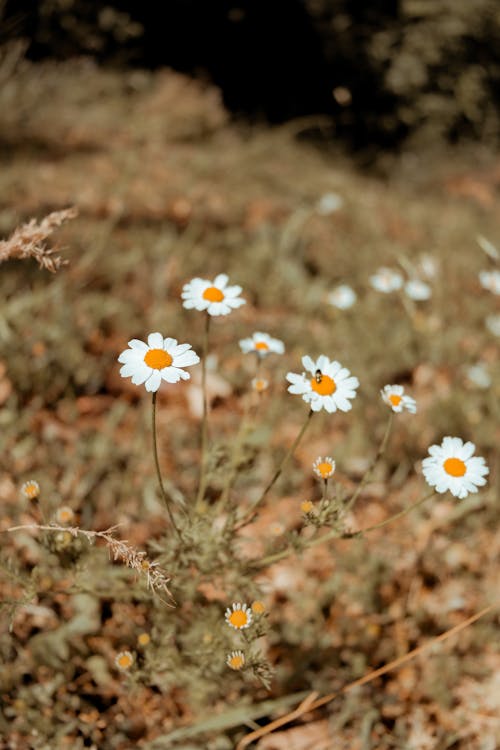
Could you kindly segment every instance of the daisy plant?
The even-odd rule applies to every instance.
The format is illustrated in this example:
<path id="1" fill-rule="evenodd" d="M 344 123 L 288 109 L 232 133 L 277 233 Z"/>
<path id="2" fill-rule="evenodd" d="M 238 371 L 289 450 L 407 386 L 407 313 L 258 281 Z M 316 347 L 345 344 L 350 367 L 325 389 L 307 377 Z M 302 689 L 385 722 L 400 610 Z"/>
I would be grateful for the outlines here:
<path id="1" fill-rule="evenodd" d="M 174 518 L 169 498 L 165 490 L 159 464 L 157 444 L 156 421 L 156 396 L 162 381 L 171 384 L 177 383 L 181 380 L 189 380 L 191 376 L 184 368 L 198 364 L 200 360 L 199 356 L 193 351 L 190 343 L 179 344 L 175 338 L 164 338 L 160 332 L 155 332 L 148 335 L 147 344 L 141 340 L 133 339 L 128 342 L 129 348 L 125 350 L 119 355 L 118 360 L 123 365 L 120 370 L 120 376 L 124 377 L 130 377 L 135 385 L 144 384 L 147 391 L 152 392 L 152 429 L 154 458 L 160 491 L 170 517 L 171 522 L 178 535 L 179 531 Z"/>
<path id="2" fill-rule="evenodd" d="M 203 411 L 201 435 L 201 465 L 199 486 L 196 501 L 196 508 L 199 509 L 205 492 L 207 454 L 208 450 L 208 400 L 206 382 L 206 363 L 208 354 L 210 321 L 212 317 L 225 316 L 247 303 L 240 295 L 243 289 L 238 285 L 228 286 L 229 277 L 225 274 L 218 274 L 213 281 L 196 277 L 184 285 L 181 296 L 184 308 L 197 310 L 206 314 L 202 352 L 202 379 Z"/>

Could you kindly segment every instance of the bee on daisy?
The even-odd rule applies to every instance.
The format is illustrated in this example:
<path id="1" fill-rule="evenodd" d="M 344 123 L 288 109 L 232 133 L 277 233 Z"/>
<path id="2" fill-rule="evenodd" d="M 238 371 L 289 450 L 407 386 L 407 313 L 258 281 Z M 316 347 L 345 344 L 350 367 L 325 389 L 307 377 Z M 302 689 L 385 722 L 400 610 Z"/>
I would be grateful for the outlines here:
<path id="1" fill-rule="evenodd" d="M 404 387 L 400 385 L 385 385 L 383 389 L 380 392 L 383 401 L 391 408 L 393 412 L 400 413 L 405 409 L 411 413 L 416 413 L 417 409 L 416 401 L 412 398 L 404 393 Z"/>
<path id="2" fill-rule="evenodd" d="M 194 278 L 183 286 L 182 296 L 184 309 L 195 309 L 199 311 L 205 311 L 211 316 L 227 315 L 234 309 L 239 308 L 247 302 L 240 295 L 242 290 L 241 286 L 236 285 L 228 286 L 229 277 L 225 274 L 220 274 L 212 281 L 199 278 Z"/>
<path id="3" fill-rule="evenodd" d="M 490 473 L 483 457 L 474 456 L 475 446 L 472 442 L 463 442 L 461 438 L 446 436 L 440 445 L 434 445 L 429 448 L 429 457 L 425 458 L 422 463 L 423 473 L 427 483 L 439 493 L 450 491 L 454 496 L 460 499 L 466 498 L 468 494 L 477 492 L 478 488 L 486 484 L 485 476 Z"/>
<path id="4" fill-rule="evenodd" d="M 243 353 L 256 353 L 261 359 L 272 353 L 279 354 L 283 354 L 285 350 L 284 344 L 281 340 L 273 338 L 265 333 L 259 332 L 255 332 L 251 337 L 240 340 L 239 345 Z"/>
<path id="5" fill-rule="evenodd" d="M 356 377 L 351 376 L 350 371 L 336 361 L 332 361 L 322 354 L 315 362 L 310 356 L 304 356 L 301 361 L 305 369 L 311 375 L 288 373 L 285 378 L 292 384 L 288 388 L 288 392 L 302 396 L 303 400 L 310 405 L 311 410 L 315 412 L 325 409 L 329 414 L 339 410 L 346 412 L 352 408 L 351 400 L 355 398 L 359 382 Z"/>
<path id="6" fill-rule="evenodd" d="M 192 349 L 190 343 L 179 344 L 175 338 L 164 338 L 161 333 L 156 332 L 148 335 L 147 343 L 137 339 L 133 339 L 128 342 L 129 349 L 125 350 L 119 355 L 118 360 L 124 366 L 119 370 L 122 377 L 130 377 L 135 385 L 144 384 L 147 391 L 152 392 L 158 391 L 162 380 L 169 383 L 176 383 L 180 380 L 189 380 L 191 375 L 182 368 L 195 365 L 200 362 L 200 358 Z"/>
<path id="7" fill-rule="evenodd" d="M 251 608 L 246 603 L 233 603 L 231 608 L 227 608 L 225 614 L 225 622 L 231 627 L 237 630 L 241 630 L 247 628 L 251 625 L 253 617 Z"/>

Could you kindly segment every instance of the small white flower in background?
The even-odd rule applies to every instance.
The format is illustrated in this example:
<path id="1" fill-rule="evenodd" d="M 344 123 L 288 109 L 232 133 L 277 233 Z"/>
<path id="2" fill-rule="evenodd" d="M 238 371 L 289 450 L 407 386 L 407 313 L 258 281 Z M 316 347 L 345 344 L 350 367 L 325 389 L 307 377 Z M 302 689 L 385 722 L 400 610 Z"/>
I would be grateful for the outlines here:
<path id="1" fill-rule="evenodd" d="M 129 651 L 122 651 L 117 654 L 115 658 L 115 664 L 118 669 L 125 672 L 129 670 L 132 666 L 134 662 L 134 658 L 133 654 Z"/>
<path id="2" fill-rule="evenodd" d="M 249 627 L 252 622 L 252 612 L 250 607 L 244 603 L 233 603 L 231 608 L 226 608 L 225 619 L 227 624 L 233 628 L 239 630 Z"/>
<path id="3" fill-rule="evenodd" d="M 479 279 L 482 287 L 496 295 L 500 295 L 500 271 L 496 270 L 490 271 L 484 270 L 479 273 Z"/>
<path id="4" fill-rule="evenodd" d="M 323 216 L 328 216 L 342 208 L 344 201 L 341 196 L 333 192 L 327 192 L 320 197 L 316 204 L 316 212 Z"/>
<path id="5" fill-rule="evenodd" d="M 438 272 L 438 261 L 432 256 L 428 254 L 425 254 L 420 257 L 418 264 L 418 267 L 421 273 L 426 277 L 430 279 L 435 278 Z"/>
<path id="6" fill-rule="evenodd" d="M 477 235 L 476 240 L 481 248 L 488 256 L 494 260 L 500 259 L 500 254 L 498 250 L 495 245 L 482 235 Z"/>
<path id="7" fill-rule="evenodd" d="M 27 480 L 21 487 L 21 492 L 25 498 L 32 500 L 36 500 L 40 494 L 40 486 L 36 480 Z"/>
<path id="8" fill-rule="evenodd" d="M 188 283 L 184 285 L 182 293 L 183 305 L 186 309 L 195 309 L 199 311 L 207 311 L 210 316 L 228 315 L 232 309 L 236 309 L 245 304 L 246 301 L 239 296 L 242 290 L 240 286 L 236 285 L 232 286 L 227 286 L 228 278 L 227 274 L 220 274 L 212 281 L 199 278 L 194 278 Z"/>
<path id="9" fill-rule="evenodd" d="M 163 337 L 161 333 L 149 333 L 147 344 L 140 340 L 134 339 L 128 342 L 129 348 L 121 353 L 117 360 L 124 365 L 120 370 L 121 377 L 131 377 L 134 384 L 139 385 L 144 383 L 147 391 L 156 392 L 159 388 L 162 380 L 171 383 L 176 383 L 180 380 L 186 380 L 190 379 L 190 374 L 181 368 L 198 364 L 200 360 L 198 356 L 187 343 L 179 345 L 176 339 Z"/>
<path id="10" fill-rule="evenodd" d="M 286 377 L 291 384 L 288 388 L 289 393 L 301 395 L 304 401 L 309 404 L 312 411 L 319 411 L 324 408 L 327 412 L 332 413 L 338 409 L 345 412 L 349 411 L 352 407 L 350 400 L 355 398 L 359 382 L 356 377 L 351 376 L 350 371 L 345 368 L 337 361 L 330 361 L 325 355 L 321 355 L 315 362 L 307 355 L 302 358 L 302 363 L 305 369 L 311 373 L 312 377 L 307 377 L 305 373 L 301 375 L 289 372 Z"/>
<path id="11" fill-rule="evenodd" d="M 427 284 L 419 279 L 414 278 L 408 281 L 405 285 L 404 290 L 407 296 L 416 301 L 422 301 L 427 300 L 431 297 L 432 293 L 431 287 Z"/>
<path id="12" fill-rule="evenodd" d="M 386 294 L 401 289 L 403 282 L 403 276 L 398 272 L 386 267 L 380 267 L 377 272 L 370 277 L 371 286 L 378 291 Z"/>
<path id="13" fill-rule="evenodd" d="M 260 394 L 267 390 L 269 386 L 269 381 L 265 378 L 257 377 L 251 380 L 251 386 L 253 390 Z"/>
<path id="14" fill-rule="evenodd" d="M 354 290 L 348 285 L 340 285 L 330 292 L 328 296 L 328 302 L 339 309 L 344 310 L 349 308 L 357 301 L 357 296 Z"/>
<path id="15" fill-rule="evenodd" d="M 483 457 L 474 457 L 475 445 L 471 442 L 464 443 L 461 438 L 446 436 L 440 445 L 434 445 L 429 448 L 429 456 L 422 461 L 423 472 L 427 483 L 439 493 L 449 491 L 456 497 L 463 499 L 470 493 L 476 493 L 478 487 L 486 484 L 485 476 L 490 473 Z"/>
<path id="16" fill-rule="evenodd" d="M 479 388 L 486 389 L 490 387 L 492 382 L 491 377 L 488 372 L 487 368 L 482 363 L 478 363 L 471 366 L 467 369 L 466 374 L 469 381 Z"/>
<path id="17" fill-rule="evenodd" d="M 500 314 L 494 314 L 496 315 L 491 315 L 486 318 L 485 321 L 486 326 L 491 333 L 496 336 L 500 338 Z"/>
<path id="18" fill-rule="evenodd" d="M 405 409 L 412 413 L 416 413 L 417 409 L 416 402 L 413 398 L 404 394 L 404 387 L 400 385 L 385 385 L 383 389 L 380 392 L 383 401 L 396 413 L 400 413 Z"/>
<path id="19" fill-rule="evenodd" d="M 227 666 L 236 671 L 240 670 L 244 667 L 245 663 L 245 656 L 242 650 L 237 650 L 229 653 L 226 658 L 226 662 Z"/>
<path id="20" fill-rule="evenodd" d="M 318 478 L 322 480 L 326 480 L 333 476 L 336 466 L 334 459 L 330 457 L 318 457 L 313 464 L 313 472 Z"/>
<path id="21" fill-rule="evenodd" d="M 270 353 L 283 354 L 285 350 L 284 345 L 282 341 L 274 338 L 265 333 L 260 332 L 256 332 L 250 337 L 239 341 L 239 345 L 243 353 L 257 353 L 260 357 L 264 357 Z"/>
<path id="22" fill-rule="evenodd" d="M 74 521 L 75 515 L 73 510 L 68 506 L 61 506 L 56 510 L 55 517 L 57 523 L 62 524 L 68 524 Z"/>

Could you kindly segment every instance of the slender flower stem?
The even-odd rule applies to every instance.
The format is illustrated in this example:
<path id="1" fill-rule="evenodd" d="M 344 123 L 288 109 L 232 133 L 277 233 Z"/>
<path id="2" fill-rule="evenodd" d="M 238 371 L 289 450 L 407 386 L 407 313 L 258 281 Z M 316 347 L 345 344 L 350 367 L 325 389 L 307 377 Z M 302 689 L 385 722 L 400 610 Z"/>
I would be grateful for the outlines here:
<path id="1" fill-rule="evenodd" d="M 314 412 L 310 410 L 307 416 L 306 420 L 292 445 L 279 465 L 272 478 L 263 491 L 260 496 L 253 504 L 246 515 L 239 522 L 235 527 L 236 530 L 250 523 L 254 518 L 256 509 L 264 500 L 280 476 L 285 466 L 297 448 L 309 425 Z"/>
<path id="2" fill-rule="evenodd" d="M 163 484 L 160 468 L 158 456 L 156 428 L 156 402 L 157 392 L 153 392 L 152 397 L 152 424 L 153 446 L 155 465 L 160 491 L 172 524 L 179 538 L 181 538 L 180 532 L 175 522 L 170 504 L 170 501 Z"/>
<path id="3" fill-rule="evenodd" d="M 346 505 L 346 511 L 352 510 L 364 487 L 368 482 L 375 467 L 384 454 L 387 446 L 393 423 L 394 415 L 391 409 L 389 417 L 382 441 L 376 454 L 362 478 L 356 490 Z"/>
<path id="4" fill-rule="evenodd" d="M 332 539 L 350 539 L 362 537 L 367 533 L 390 524 L 408 514 L 414 510 L 436 493 L 432 491 L 401 511 L 389 517 L 383 521 L 355 532 L 349 532 L 339 535 L 337 531 L 333 530 L 320 536 L 311 538 L 304 543 L 304 549 L 319 545 Z M 265 557 L 252 563 L 249 567 L 255 569 L 260 569 L 266 567 L 287 557 L 294 552 L 294 548 L 288 548 L 285 550 Z"/>
<path id="5" fill-rule="evenodd" d="M 204 496 L 206 485 L 206 472 L 208 444 L 208 404 L 207 381 L 207 363 L 210 320 L 210 316 L 207 311 L 205 319 L 205 324 L 202 349 L 202 384 L 203 412 L 201 430 L 201 445 L 200 476 L 198 490 L 196 500 L 196 508 L 199 508 Z"/>

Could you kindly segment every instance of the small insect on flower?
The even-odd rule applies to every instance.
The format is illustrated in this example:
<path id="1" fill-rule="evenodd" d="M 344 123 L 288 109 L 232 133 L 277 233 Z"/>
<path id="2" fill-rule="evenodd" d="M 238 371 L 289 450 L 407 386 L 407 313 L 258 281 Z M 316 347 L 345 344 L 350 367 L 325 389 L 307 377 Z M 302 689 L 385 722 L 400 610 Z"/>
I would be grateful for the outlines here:
<path id="1" fill-rule="evenodd" d="M 415 301 L 424 301 L 429 299 L 432 295 L 431 286 L 419 279 L 415 278 L 410 280 L 405 284 L 404 291 L 409 298 Z"/>
<path id="2" fill-rule="evenodd" d="M 239 296 L 242 290 L 240 286 L 236 285 L 232 286 L 227 286 L 228 278 L 227 274 L 220 274 L 212 281 L 199 278 L 194 278 L 188 283 L 184 285 L 182 293 L 183 305 L 186 309 L 195 309 L 199 311 L 205 311 L 212 316 L 226 315 L 230 313 L 232 309 L 236 309 L 245 304 L 246 301 Z"/>
<path id="3" fill-rule="evenodd" d="M 329 303 L 336 308 L 343 310 L 348 309 L 353 306 L 357 299 L 357 296 L 354 290 L 348 285 L 340 285 L 330 292 L 327 298 Z"/>
<path id="4" fill-rule="evenodd" d="M 263 358 L 271 353 L 284 354 L 285 348 L 282 341 L 274 338 L 265 333 L 260 332 L 256 332 L 250 337 L 239 341 L 239 345 L 243 353 L 256 353 L 259 357 Z"/>
<path id="5" fill-rule="evenodd" d="M 387 267 L 380 267 L 377 272 L 370 277 L 370 284 L 375 290 L 387 294 L 402 288 L 403 280 L 401 274 Z"/>
<path id="6" fill-rule="evenodd" d="M 251 383 L 252 389 L 258 393 L 263 393 L 269 386 L 269 382 L 266 378 L 258 377 L 253 379 L 252 379 Z"/>
<path id="7" fill-rule="evenodd" d="M 383 401 L 391 408 L 393 412 L 400 413 L 405 409 L 411 413 L 416 413 L 417 409 L 416 401 L 412 398 L 404 394 L 404 387 L 400 385 L 385 385 L 383 389 L 380 392 Z"/>
<path id="8" fill-rule="evenodd" d="M 322 480 L 326 480 L 333 476 L 336 466 L 335 461 L 330 457 L 318 457 L 313 464 L 313 472 L 318 478 Z"/>
<path id="9" fill-rule="evenodd" d="M 489 474 L 489 469 L 486 465 L 484 458 L 473 456 L 475 445 L 471 442 L 464 443 L 460 438 L 446 436 L 440 445 L 434 445 L 429 448 L 429 456 L 422 461 L 423 472 L 427 483 L 439 493 L 449 491 L 456 497 L 463 499 L 470 493 L 478 492 L 478 487 L 486 484 L 485 476 Z"/>
<path id="10" fill-rule="evenodd" d="M 55 517 L 57 523 L 62 524 L 67 524 L 73 522 L 75 516 L 74 512 L 70 507 L 66 506 L 62 506 L 56 510 Z"/>
<path id="11" fill-rule="evenodd" d="M 500 295 L 500 271 L 497 270 L 489 271 L 484 270 L 479 273 L 479 279 L 482 287 L 496 295 Z"/>
<path id="12" fill-rule="evenodd" d="M 192 349 L 190 344 L 178 344 L 177 340 L 172 338 L 164 338 L 160 332 L 149 334 L 147 344 L 140 340 L 133 339 L 128 342 L 129 348 L 121 353 L 117 360 L 124 365 L 120 370 L 121 377 L 130 377 L 135 385 L 140 385 L 144 383 L 147 391 L 152 392 L 158 391 L 162 380 L 171 383 L 176 383 L 180 380 L 190 380 L 190 374 L 181 368 L 198 364 L 200 360 L 198 356 Z"/>
<path id="13" fill-rule="evenodd" d="M 115 664 L 118 669 L 125 672 L 130 669 L 134 662 L 134 657 L 130 651 L 122 651 L 117 654 L 115 658 Z"/>
<path id="14" fill-rule="evenodd" d="M 237 630 L 248 628 L 252 622 L 252 612 L 246 603 L 233 603 L 232 608 L 227 608 L 225 615 L 225 619 L 227 624 Z"/>
<path id="15" fill-rule="evenodd" d="M 237 650 L 229 653 L 226 658 L 226 664 L 232 669 L 236 671 L 240 670 L 244 667 L 246 659 L 244 654 L 242 650 Z"/>
<path id="16" fill-rule="evenodd" d="M 332 413 L 338 409 L 347 412 L 353 407 L 350 401 L 355 398 L 359 382 L 357 378 L 352 376 L 349 371 L 336 361 L 330 361 L 326 356 L 322 355 L 314 362 L 309 356 L 302 357 L 302 363 L 305 369 L 311 373 L 312 377 L 308 378 L 304 373 L 300 375 L 293 373 L 287 373 L 286 378 L 291 384 L 288 388 L 289 393 L 301 395 L 304 401 L 310 404 L 311 411 L 319 411 L 324 408 L 327 412 Z"/>
<path id="17" fill-rule="evenodd" d="M 34 500 L 38 498 L 40 494 L 40 487 L 38 483 L 34 480 L 27 480 L 21 487 L 21 492 L 26 499 Z"/>

